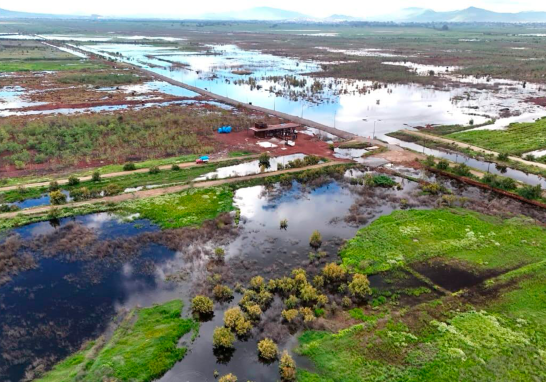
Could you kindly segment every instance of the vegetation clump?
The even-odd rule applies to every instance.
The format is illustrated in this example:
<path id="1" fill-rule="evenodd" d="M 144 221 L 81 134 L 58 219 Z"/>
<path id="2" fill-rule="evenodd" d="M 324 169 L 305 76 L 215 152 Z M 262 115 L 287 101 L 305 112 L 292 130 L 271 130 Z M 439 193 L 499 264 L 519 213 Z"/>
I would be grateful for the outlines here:
<path id="1" fill-rule="evenodd" d="M 222 285 L 217 285 L 213 288 L 213 292 L 214 298 L 220 301 L 224 301 L 229 300 L 233 298 L 233 292 L 228 286 Z"/>
<path id="2" fill-rule="evenodd" d="M 132 171 L 136 170 L 136 165 L 133 163 L 126 163 L 125 165 L 124 163 L 123 170 L 126 171 Z"/>
<path id="3" fill-rule="evenodd" d="M 319 231 L 315 230 L 312 234 L 309 241 L 310 246 L 316 249 L 320 248 L 322 244 L 322 237 Z"/>
<path id="4" fill-rule="evenodd" d="M 212 314 L 214 309 L 214 305 L 212 300 L 211 299 L 207 297 L 202 295 L 197 295 L 199 296 L 195 296 L 192 300 L 192 310 L 194 314 L 207 315 Z"/>
<path id="5" fill-rule="evenodd" d="M 372 293 L 369 281 L 366 275 L 360 274 L 353 274 L 353 279 L 348 285 L 349 290 L 352 295 L 358 298 L 362 299 L 366 297 Z"/>
<path id="6" fill-rule="evenodd" d="M 185 356 L 187 348 L 178 346 L 179 339 L 185 334 L 193 330 L 197 330 L 198 326 L 193 320 L 181 318 L 182 301 L 176 300 L 164 304 L 146 308 L 141 308 L 131 311 L 114 332 L 110 339 L 103 338 L 91 342 L 83 349 L 59 363 L 37 381 L 44 382 L 73 381 L 94 382 L 98 380 L 110 380 L 148 382 L 159 378 Z"/>
<path id="7" fill-rule="evenodd" d="M 278 350 L 277 345 L 271 339 L 267 338 L 265 338 L 258 343 L 258 349 L 260 357 L 266 360 L 271 361 L 277 358 Z"/>
<path id="8" fill-rule="evenodd" d="M 67 200 L 67 199 L 66 195 L 59 190 L 54 191 L 49 192 L 50 202 L 52 205 L 56 205 L 65 204 Z"/>
<path id="9" fill-rule="evenodd" d="M 293 359 L 285 349 L 282 354 L 279 365 L 279 372 L 281 377 L 281 381 L 290 382 L 296 381 L 296 364 Z"/>
<path id="10" fill-rule="evenodd" d="M 219 378 L 221 379 L 217 380 L 220 382 L 237 382 L 238 380 L 236 376 L 230 373 L 230 374 L 225 375 Z"/>
<path id="11" fill-rule="evenodd" d="M 225 327 L 215 327 L 213 334 L 213 346 L 216 348 L 232 348 L 235 340 L 235 337 L 231 330 Z"/>

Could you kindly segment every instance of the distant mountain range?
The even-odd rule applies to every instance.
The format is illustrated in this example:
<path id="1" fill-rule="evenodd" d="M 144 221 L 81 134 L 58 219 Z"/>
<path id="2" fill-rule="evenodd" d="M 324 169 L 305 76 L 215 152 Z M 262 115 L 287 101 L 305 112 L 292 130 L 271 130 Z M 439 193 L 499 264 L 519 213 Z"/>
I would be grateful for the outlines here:
<path id="1" fill-rule="evenodd" d="M 533 11 L 514 13 L 500 13 L 474 7 L 470 7 L 462 10 L 443 12 L 437 12 L 431 9 L 415 8 L 407 8 L 393 14 L 370 18 L 367 20 L 374 21 L 413 22 L 419 23 L 426 22 L 493 22 L 512 23 L 535 22 L 546 22 L 546 12 L 533 12 Z"/>
<path id="2" fill-rule="evenodd" d="M 391 14 L 380 16 L 365 18 L 336 14 L 323 18 L 317 18 L 298 12 L 269 7 L 256 7 L 247 10 L 205 14 L 191 18 L 203 20 L 240 20 L 277 21 L 334 22 L 369 21 L 415 23 L 442 22 L 491 22 L 514 23 L 537 22 L 546 22 L 546 12 L 536 12 L 532 11 L 515 13 L 500 13 L 474 7 L 465 8 L 467 9 L 445 12 L 437 12 L 431 9 L 417 8 L 406 8 Z M 71 16 L 20 12 L 0 9 L 0 19 L 13 18 L 111 18 L 116 17 L 103 17 L 95 15 L 89 16 Z M 158 18 L 153 16 L 148 17 L 144 16 L 118 16 L 125 19 Z M 170 17 L 160 17 L 166 19 Z"/>

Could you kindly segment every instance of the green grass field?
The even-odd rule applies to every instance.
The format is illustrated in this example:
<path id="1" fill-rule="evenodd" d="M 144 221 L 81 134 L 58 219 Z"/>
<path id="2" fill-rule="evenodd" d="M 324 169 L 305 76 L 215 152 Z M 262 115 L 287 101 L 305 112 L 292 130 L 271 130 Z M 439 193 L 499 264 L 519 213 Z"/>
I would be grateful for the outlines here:
<path id="1" fill-rule="evenodd" d="M 521 155 L 533 151 L 546 148 L 546 117 L 533 123 L 518 123 L 512 124 L 505 130 L 485 130 L 471 131 L 449 134 L 446 137 L 500 153 L 507 153 L 513 155 Z"/>
<path id="2" fill-rule="evenodd" d="M 197 189 L 189 190 L 181 193 L 164 195 L 152 198 L 130 201 L 121 203 L 120 208 L 124 211 L 132 214 L 138 213 L 140 218 L 148 219 L 165 229 L 199 225 L 206 220 L 213 219 L 221 213 L 231 211 L 233 208 L 232 204 L 233 194 L 230 189 L 218 187 L 219 188 Z"/>
<path id="3" fill-rule="evenodd" d="M 97 69 L 103 67 L 100 64 L 85 60 L 79 60 L 68 59 L 64 60 L 47 60 L 15 61 L 17 60 L 0 62 L 0 72 L 15 72 L 38 71 L 57 71 L 72 70 L 93 69 Z"/>
<path id="4" fill-rule="evenodd" d="M 545 259 L 546 232 L 543 228 L 521 218 L 505 220 L 460 209 L 438 209 L 436 210 L 421 210 L 395 211 L 391 215 L 380 217 L 369 226 L 360 230 L 354 238 L 348 241 L 340 253 L 344 264 L 365 273 L 370 274 L 388 270 L 401 265 L 422 261 L 435 257 L 455 260 L 466 263 L 469 267 L 480 270 L 491 269 L 506 269 Z"/>
<path id="5" fill-rule="evenodd" d="M 179 339 L 185 334 L 193 330 L 198 330 L 198 324 L 191 319 L 181 319 L 182 301 L 175 300 L 161 305 L 133 310 L 115 331 L 110 339 L 101 338 L 96 341 L 90 343 L 82 350 L 60 362 L 50 371 L 37 381 L 43 382 L 96 381 L 111 380 L 141 382 L 151 381 L 161 376 L 185 356 L 187 349 L 177 346 Z"/>

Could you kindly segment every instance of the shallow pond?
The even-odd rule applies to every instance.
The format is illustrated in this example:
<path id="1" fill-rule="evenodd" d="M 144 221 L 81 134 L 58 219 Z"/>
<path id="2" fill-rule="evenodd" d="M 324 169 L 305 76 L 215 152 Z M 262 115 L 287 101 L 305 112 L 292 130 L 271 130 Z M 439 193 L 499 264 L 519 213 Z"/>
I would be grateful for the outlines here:
<path id="1" fill-rule="evenodd" d="M 0 286 L 0 320 L 4 325 L 0 328 L 1 348 L 18 357 L 18 363 L 8 357 L 0 358 L 0 377 L 15 381 L 20 379 L 33 360 L 66 356 L 86 339 L 99 336 L 116 313 L 123 309 L 181 298 L 187 302 L 193 290 L 190 283 L 205 277 L 206 263 L 199 245 L 210 250 L 211 244 L 198 242 L 175 251 L 142 237 L 161 233 L 156 226 L 142 220 L 123 222 L 113 215 L 102 213 L 63 220 L 55 224 L 37 223 L 13 230 L 26 243 L 35 243 L 41 254 L 36 254 L 37 267 L 12 276 L 12 280 Z M 358 196 L 348 187 L 336 182 L 327 183 L 310 189 L 295 182 L 290 188 L 276 188 L 268 193 L 263 186 L 240 189 L 235 193 L 235 204 L 241 211 L 238 235 L 224 242 L 227 264 L 225 282 L 232 285 L 237 280 L 245 282 L 252 276 L 276 277 L 287 274 L 291 268 L 308 262 L 309 236 L 315 228 L 321 231 L 325 242 L 323 248 L 328 254 L 323 261 L 335 261 L 341 240 L 353 237 L 358 227 L 343 220 Z M 190 346 L 190 354 L 164 378 L 181 373 L 189 381 L 203 381 L 200 376 L 205 374 L 212 381 L 212 369 L 235 371 L 241 379 L 265 380 L 277 378 L 277 366 L 260 364 L 255 355 L 256 339 L 238 343 L 229 365 L 218 365 L 212 351 L 210 332 L 223 316 L 220 307 L 214 322 L 204 325 L 198 340 Z M 370 220 L 392 211 L 391 203 L 386 199 L 370 208 Z M 71 251 L 85 238 L 96 244 L 83 255 Z M 190 273 L 189 281 L 167 282 L 166 274 Z M 114 258 L 98 254 L 107 248 L 120 246 Z M 393 193 L 408 193 L 417 186 L 408 182 L 402 190 Z M 138 254 L 126 249 L 134 240 L 138 245 Z M 280 230 L 279 224 L 281 219 L 288 219 L 288 229 Z"/>
<path id="2" fill-rule="evenodd" d="M 315 80 L 304 73 L 321 71 L 318 63 L 264 54 L 258 51 L 245 51 L 232 45 L 220 46 L 208 46 L 208 52 L 184 52 L 173 50 L 172 46 L 161 47 L 142 44 L 106 44 L 84 45 L 85 50 L 142 66 L 157 73 L 245 103 L 251 102 L 257 105 L 303 117 L 364 136 L 372 136 L 374 132 L 378 136 L 410 126 L 433 124 L 468 124 L 471 119 L 476 125 L 500 116 L 501 110 L 507 108 L 511 111 L 528 114 L 541 113 L 540 107 L 522 101 L 530 97 L 543 95 L 539 86 L 528 83 L 526 87 L 512 81 L 477 79 L 466 77 L 450 77 L 451 84 L 439 88 L 427 87 L 415 84 L 378 86 L 366 81 L 348 81 L 325 78 L 319 79 L 324 85 L 322 90 L 309 93 L 308 89 Z M 286 89 L 271 76 L 293 76 L 307 81 L 306 89 L 291 87 L 297 91 L 307 89 L 307 96 L 290 96 Z M 507 126 L 509 119 L 505 125 L 501 117 L 495 126 Z M 420 66 L 408 62 L 412 69 L 420 70 Z M 253 85 L 248 83 L 249 76 L 257 80 Z"/>

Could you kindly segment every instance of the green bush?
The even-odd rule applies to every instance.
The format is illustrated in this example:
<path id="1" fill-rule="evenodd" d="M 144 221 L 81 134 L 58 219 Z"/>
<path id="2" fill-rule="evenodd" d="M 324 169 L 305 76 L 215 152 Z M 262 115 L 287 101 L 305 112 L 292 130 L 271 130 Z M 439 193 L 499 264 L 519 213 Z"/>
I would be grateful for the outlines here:
<path id="1" fill-rule="evenodd" d="M 159 167 L 155 166 L 151 166 L 149 170 L 149 174 L 159 174 L 160 172 L 160 171 Z"/>
<path id="2" fill-rule="evenodd" d="M 192 312 L 195 314 L 201 314 L 205 315 L 214 313 L 213 312 L 214 306 L 213 301 L 209 298 L 200 294 L 192 299 Z"/>
<path id="3" fill-rule="evenodd" d="M 174 171 L 180 171 L 180 166 L 176 164 L 174 164 L 171 166 L 171 170 Z"/>
<path id="4" fill-rule="evenodd" d="M 101 180 L 101 176 L 99 171 L 95 171 L 94 173 L 93 171 L 92 177 L 92 181 L 95 182 L 100 182 Z"/>
<path id="5" fill-rule="evenodd" d="M 80 181 L 80 179 L 73 175 L 68 178 L 68 185 L 73 187 L 79 185 Z"/>
<path id="6" fill-rule="evenodd" d="M 65 204 L 67 200 L 66 195 L 61 192 L 60 190 L 55 190 L 57 191 L 51 191 L 49 194 L 50 199 L 50 203 L 53 205 L 56 205 Z"/>
<path id="7" fill-rule="evenodd" d="M 445 160 L 446 159 L 441 159 L 436 165 L 436 166 L 439 170 L 443 170 L 444 171 L 448 169 L 449 169 L 449 161 Z"/>
<path id="8" fill-rule="evenodd" d="M 232 348 L 235 340 L 235 336 L 228 328 L 222 327 L 218 327 L 214 329 L 213 336 L 213 346 L 216 348 Z"/>
<path id="9" fill-rule="evenodd" d="M 273 360 L 277 358 L 278 350 L 278 348 L 276 344 L 270 339 L 267 338 L 262 340 L 258 343 L 258 349 L 260 357 L 269 361 Z"/>
<path id="10" fill-rule="evenodd" d="M 281 377 L 281 381 L 290 382 L 296 381 L 296 364 L 292 358 L 285 349 L 285 351 L 283 351 L 279 365 L 279 372 Z"/>
<path id="11" fill-rule="evenodd" d="M 136 165 L 133 163 L 126 163 L 125 165 L 124 163 L 123 170 L 126 171 L 132 171 L 136 170 Z"/>
<path id="12" fill-rule="evenodd" d="M 317 230 L 315 230 L 312 234 L 309 242 L 310 246 L 316 249 L 320 248 L 322 244 L 322 237 L 319 231 Z"/>

